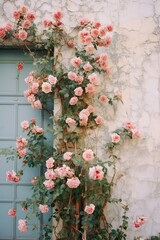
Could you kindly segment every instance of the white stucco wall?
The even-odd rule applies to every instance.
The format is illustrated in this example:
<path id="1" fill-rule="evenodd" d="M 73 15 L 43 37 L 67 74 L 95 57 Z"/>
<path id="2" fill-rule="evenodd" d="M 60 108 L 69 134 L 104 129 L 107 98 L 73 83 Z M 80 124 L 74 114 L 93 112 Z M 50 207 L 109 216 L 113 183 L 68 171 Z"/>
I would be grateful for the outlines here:
<path id="1" fill-rule="evenodd" d="M 126 201 L 129 205 L 129 209 L 130 222 L 138 216 L 144 215 L 148 219 L 146 224 L 139 229 L 135 229 L 130 225 L 128 232 L 128 240 L 132 240 L 134 236 L 139 236 L 148 237 L 152 235 L 157 235 L 160 231 L 160 135 L 160 41 L 160 0 L 62 0 L 29 0 L 0 0 L 0 11 L 1 21 L 11 19 L 11 12 L 22 4 L 28 5 L 31 9 L 35 10 L 39 22 L 42 16 L 47 15 L 57 9 L 62 9 L 65 15 L 64 20 L 67 26 L 68 30 L 75 26 L 81 18 L 85 16 L 93 20 L 99 20 L 104 23 L 111 22 L 114 27 L 113 43 L 108 51 L 112 62 L 112 70 L 109 81 L 113 84 L 107 84 L 110 91 L 112 87 L 118 86 L 123 93 L 124 105 L 118 104 L 117 113 L 108 117 L 111 121 L 105 130 L 110 132 L 116 128 L 121 126 L 126 120 L 131 120 L 137 125 L 141 132 L 141 139 L 126 142 L 121 151 L 121 159 L 118 165 L 118 169 L 119 179 L 115 188 L 116 195 Z M 104 133 L 99 136 L 105 137 Z"/>

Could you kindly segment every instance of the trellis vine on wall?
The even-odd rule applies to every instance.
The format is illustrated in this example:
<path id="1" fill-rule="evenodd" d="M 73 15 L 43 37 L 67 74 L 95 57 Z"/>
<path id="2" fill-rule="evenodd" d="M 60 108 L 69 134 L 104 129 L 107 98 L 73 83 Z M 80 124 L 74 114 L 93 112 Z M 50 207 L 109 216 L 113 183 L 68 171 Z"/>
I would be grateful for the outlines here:
<path id="1" fill-rule="evenodd" d="M 112 198 L 112 189 L 116 172 L 116 162 L 120 159 L 115 155 L 114 150 L 126 137 L 133 138 L 139 137 L 139 133 L 133 123 L 129 122 L 125 123 L 123 127 L 114 131 L 111 136 L 111 141 L 106 144 L 106 155 L 103 161 L 95 154 L 94 148 L 85 138 L 89 129 L 92 131 L 103 124 L 104 120 L 102 116 L 96 114 L 96 109 L 93 102 L 98 101 L 107 107 L 107 104 L 114 105 L 118 101 L 122 101 L 122 96 L 121 92 L 117 91 L 111 96 L 106 93 L 101 95 L 101 86 L 109 74 L 108 57 L 106 53 L 98 54 L 99 48 L 104 50 L 112 42 L 108 32 L 112 31 L 112 26 L 108 25 L 102 26 L 100 22 L 94 22 L 84 19 L 80 23 L 75 30 L 77 34 L 75 38 L 66 33 L 62 22 L 63 14 L 60 10 L 53 13 L 52 20 L 47 19 L 43 20 L 43 30 L 39 33 L 34 22 L 35 18 L 35 13 L 23 6 L 13 12 L 13 16 L 15 20 L 15 24 L 7 23 L 4 27 L 0 28 L 0 43 L 6 45 L 9 41 L 15 45 L 24 47 L 32 58 L 36 67 L 36 71 L 32 71 L 25 80 L 29 88 L 23 93 L 33 108 L 45 110 L 54 123 L 56 131 L 52 132 L 56 143 L 54 147 L 49 147 L 46 143 L 45 132 L 46 130 L 38 126 L 35 119 L 25 120 L 20 124 L 27 136 L 27 137 L 18 137 L 16 144 L 17 149 L 16 153 L 19 159 L 22 159 L 23 165 L 23 169 L 17 173 L 12 170 L 6 173 L 6 180 L 16 183 L 20 181 L 26 166 L 33 167 L 41 166 L 44 170 L 44 176 L 32 178 L 32 183 L 33 197 L 22 203 L 23 210 L 28 211 L 26 218 L 18 220 L 18 227 L 21 232 L 27 232 L 30 213 L 29 209 L 34 210 L 34 214 L 39 217 L 49 211 L 49 206 L 54 209 L 47 225 L 42 227 L 43 233 L 41 238 L 46 240 L 51 238 L 51 234 L 53 230 L 56 239 L 63 240 L 82 239 L 86 240 L 111 239 L 111 240 L 126 239 L 126 235 L 125 231 L 128 226 L 128 217 L 125 215 L 129 207 L 122 204 L 122 200 L 118 199 Z M 124 210 L 121 224 L 118 228 L 114 229 L 105 216 L 104 211 L 108 203 L 118 204 L 120 202 Z M 52 103 L 55 95 L 61 100 L 61 114 L 54 116 L 52 109 Z M 71 49 L 74 55 L 67 66 L 63 64 L 63 47 Z M 11 217 L 16 217 L 16 209 L 10 209 L 8 213 Z M 108 168 L 113 168 L 113 174 L 112 178 L 108 178 L 107 172 Z M 143 217 L 137 220 L 140 226 L 146 221 Z M 23 70 L 23 63 L 19 63 L 17 67 L 18 71 Z M 37 50 L 41 50 L 41 54 L 37 54 Z"/>

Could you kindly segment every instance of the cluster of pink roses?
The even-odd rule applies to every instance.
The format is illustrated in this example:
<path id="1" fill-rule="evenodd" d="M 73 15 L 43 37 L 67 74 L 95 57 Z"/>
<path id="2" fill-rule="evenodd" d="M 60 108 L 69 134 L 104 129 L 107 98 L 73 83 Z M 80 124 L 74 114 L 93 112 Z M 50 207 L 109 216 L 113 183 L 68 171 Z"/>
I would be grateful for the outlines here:
<path id="1" fill-rule="evenodd" d="M 26 154 L 26 148 L 25 148 L 27 145 L 28 141 L 23 137 L 19 137 L 19 139 L 18 137 L 16 141 L 17 153 L 19 157 L 24 157 Z"/>
<path id="2" fill-rule="evenodd" d="M 37 96 L 37 93 L 41 91 L 42 92 L 46 94 L 52 92 L 52 89 L 55 85 L 57 81 L 57 78 L 52 75 L 50 75 L 47 77 L 43 79 L 36 77 L 34 72 L 31 72 L 27 78 L 25 78 L 25 82 L 27 83 L 28 87 L 28 89 L 24 91 L 24 95 L 33 108 L 40 109 L 42 109 L 42 105 L 40 101 Z"/>
<path id="3" fill-rule="evenodd" d="M 129 122 L 124 123 L 123 128 L 124 130 L 128 130 L 131 134 L 133 139 L 134 138 L 138 138 L 140 135 L 139 131 L 132 122 L 128 121 Z M 118 133 L 120 134 L 114 132 L 111 136 L 112 142 L 112 143 L 116 144 L 120 142 L 121 138 L 121 133 Z"/>
<path id="4" fill-rule="evenodd" d="M 64 15 L 61 10 L 58 10 L 54 12 L 53 15 L 53 20 L 43 19 L 42 23 L 43 23 L 44 28 L 55 28 L 56 26 L 60 26 L 62 24 L 61 19 L 62 19 Z"/>
<path id="5" fill-rule="evenodd" d="M 147 219 L 143 216 L 141 217 L 140 217 L 135 221 L 132 222 L 132 223 L 135 228 L 139 228 L 140 227 L 144 224 L 146 223 Z"/>
<path id="6" fill-rule="evenodd" d="M 18 175 L 17 174 L 14 170 L 10 171 L 7 171 L 6 174 L 6 181 L 8 181 L 16 183 L 20 181 L 20 176 Z"/>

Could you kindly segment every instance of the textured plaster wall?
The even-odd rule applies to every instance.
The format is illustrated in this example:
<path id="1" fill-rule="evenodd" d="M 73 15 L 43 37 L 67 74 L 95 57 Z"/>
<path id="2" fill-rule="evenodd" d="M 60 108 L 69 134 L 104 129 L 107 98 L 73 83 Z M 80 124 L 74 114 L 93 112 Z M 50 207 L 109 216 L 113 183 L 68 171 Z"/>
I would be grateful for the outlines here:
<path id="1" fill-rule="evenodd" d="M 134 220 L 137 216 L 144 215 L 148 219 L 147 224 L 138 229 L 132 229 L 131 223 L 128 232 L 128 240 L 132 240 L 134 236 L 141 236 L 145 237 L 153 235 L 158 235 L 160 231 L 160 78 L 160 0 L 63 0 L 0 0 L 0 11 L 1 21 L 11 19 L 11 13 L 15 7 L 24 4 L 35 10 L 38 17 L 37 23 L 45 16 L 57 9 L 62 9 L 65 15 L 64 20 L 67 25 L 68 30 L 72 29 L 81 18 L 85 16 L 93 20 L 101 20 L 103 23 L 112 22 L 114 27 L 113 42 L 109 50 L 107 51 L 111 59 L 112 71 L 109 81 L 113 83 L 106 86 L 110 92 L 116 87 L 123 91 L 124 105 L 118 104 L 117 113 L 113 114 L 113 110 L 103 113 L 107 120 L 111 120 L 111 122 L 106 124 L 102 132 L 97 132 L 97 137 L 104 142 L 106 133 L 111 131 L 120 126 L 127 120 L 135 122 L 141 132 L 141 139 L 127 142 L 123 146 L 120 154 L 121 158 L 117 168 L 119 178 L 115 192 L 117 196 L 123 198 L 128 204 L 130 209 L 129 211 L 130 221 Z M 116 213 L 117 209 L 115 207 L 111 213 L 111 218 Z"/>

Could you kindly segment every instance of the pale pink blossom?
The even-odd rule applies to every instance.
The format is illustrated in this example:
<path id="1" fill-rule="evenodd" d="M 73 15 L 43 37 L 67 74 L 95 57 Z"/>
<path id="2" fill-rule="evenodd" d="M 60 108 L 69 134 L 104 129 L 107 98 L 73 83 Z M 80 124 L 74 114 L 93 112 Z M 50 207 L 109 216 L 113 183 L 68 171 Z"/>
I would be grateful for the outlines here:
<path id="1" fill-rule="evenodd" d="M 87 44 L 91 43 L 92 39 L 91 34 L 90 36 L 90 31 L 88 31 L 85 27 L 83 30 L 79 32 L 79 37 L 82 43 L 83 44 Z"/>
<path id="2" fill-rule="evenodd" d="M 42 91 L 47 94 L 48 93 L 50 93 L 52 91 L 51 84 L 47 82 L 44 82 L 42 85 Z"/>
<path id="3" fill-rule="evenodd" d="M 49 190 L 55 187 L 55 183 L 51 180 L 45 180 L 43 183 L 47 190 Z"/>
<path id="4" fill-rule="evenodd" d="M 95 86 L 92 84 L 90 83 L 89 82 L 85 88 L 86 93 L 90 94 L 94 94 L 96 91 Z"/>
<path id="5" fill-rule="evenodd" d="M 77 188 L 80 184 L 80 180 L 76 177 L 71 178 L 67 179 L 67 182 L 66 183 L 69 188 Z"/>
<path id="6" fill-rule="evenodd" d="M 52 75 L 49 75 L 48 77 L 48 81 L 51 85 L 55 85 L 57 81 L 57 78 Z"/>
<path id="7" fill-rule="evenodd" d="M 140 217 L 135 221 L 132 222 L 132 224 L 135 228 L 139 228 L 140 227 L 144 224 L 146 223 L 147 219 L 143 216 L 141 217 Z"/>
<path id="8" fill-rule="evenodd" d="M 98 115 L 95 119 L 96 124 L 99 125 L 103 124 L 104 120 L 103 117 L 99 116 Z"/>
<path id="9" fill-rule="evenodd" d="M 72 71 L 68 72 L 68 79 L 73 80 L 74 80 L 78 77 L 77 76 L 75 72 L 70 72 Z"/>
<path id="10" fill-rule="evenodd" d="M 20 176 L 18 176 L 14 170 L 10 171 L 7 171 L 6 174 L 6 181 L 10 181 L 16 183 L 20 181 Z"/>
<path id="11" fill-rule="evenodd" d="M 120 135 L 116 134 L 118 133 L 114 133 L 111 135 L 112 143 L 118 143 L 121 139 Z"/>
<path id="12" fill-rule="evenodd" d="M 74 170 L 72 169 L 68 166 L 64 164 L 63 165 L 62 167 L 58 167 L 55 169 L 56 177 L 59 178 L 63 179 L 65 177 L 73 177 L 74 173 Z"/>
<path id="13" fill-rule="evenodd" d="M 20 137 L 16 139 L 16 146 L 18 149 L 22 149 L 23 148 L 27 145 L 28 141 L 23 137 Z"/>
<path id="14" fill-rule="evenodd" d="M 20 11 L 19 10 L 15 10 L 13 13 L 13 16 L 15 20 L 18 20 L 20 17 Z"/>
<path id="15" fill-rule="evenodd" d="M 83 82 L 84 79 L 83 76 L 77 76 L 75 80 L 79 85 Z"/>
<path id="16" fill-rule="evenodd" d="M 5 31 L 9 31 L 12 30 L 12 23 L 8 22 L 7 24 L 6 22 Z"/>
<path id="17" fill-rule="evenodd" d="M 42 128 L 38 126 L 33 126 L 32 131 L 34 134 L 43 134 L 44 131 L 43 128 Z"/>
<path id="18" fill-rule="evenodd" d="M 124 123 L 123 127 L 128 130 L 129 130 L 135 129 L 135 124 L 129 121 L 128 121 Z"/>
<path id="19" fill-rule="evenodd" d="M 103 53 L 100 55 L 100 61 L 106 61 L 107 59 L 107 54 Z"/>
<path id="20" fill-rule="evenodd" d="M 82 155 L 83 159 L 87 162 L 89 162 L 93 160 L 94 158 L 94 154 L 92 150 L 90 149 L 88 149 L 84 151 Z"/>
<path id="21" fill-rule="evenodd" d="M 87 63 L 83 66 L 84 71 L 88 72 L 92 70 L 93 67 L 92 66 L 89 62 Z"/>
<path id="22" fill-rule="evenodd" d="M 102 37 L 103 35 L 104 37 L 107 31 L 107 29 L 106 28 L 101 26 L 100 28 L 99 26 L 99 36 L 101 36 Z"/>
<path id="23" fill-rule="evenodd" d="M 63 154 L 63 158 L 66 162 L 67 159 L 67 161 L 71 159 L 73 154 L 72 152 L 66 152 Z"/>
<path id="24" fill-rule="evenodd" d="M 109 32 L 113 31 L 113 26 L 110 24 L 109 23 L 106 27 L 107 31 Z"/>
<path id="25" fill-rule="evenodd" d="M 72 39 L 68 40 L 67 43 L 68 47 L 73 48 L 74 46 L 74 40 Z"/>
<path id="26" fill-rule="evenodd" d="M 46 167 L 48 168 L 52 168 L 54 165 L 55 160 L 51 157 L 47 160 L 46 161 Z"/>
<path id="27" fill-rule="evenodd" d="M 22 5 L 19 11 L 21 12 L 19 13 L 26 14 L 28 10 L 28 9 L 24 4 L 23 7 Z"/>
<path id="28" fill-rule="evenodd" d="M 80 119 L 84 117 L 82 116 L 85 115 L 88 117 L 90 114 L 90 113 L 88 109 L 84 109 L 79 112 L 79 117 Z"/>
<path id="29" fill-rule="evenodd" d="M 101 23 L 97 21 L 93 23 L 93 27 L 96 28 L 97 28 L 101 27 Z"/>
<path id="30" fill-rule="evenodd" d="M 26 79 L 25 77 L 25 81 L 29 86 L 32 82 L 33 83 L 34 78 L 33 75 L 29 75 Z"/>
<path id="31" fill-rule="evenodd" d="M 83 127 L 87 126 L 88 120 L 88 116 L 84 114 L 82 114 L 80 120 L 80 126 L 84 126 Z"/>
<path id="32" fill-rule="evenodd" d="M 76 97 L 72 97 L 69 102 L 70 105 L 76 105 L 78 101 L 78 98 Z"/>
<path id="33" fill-rule="evenodd" d="M 32 106 L 37 109 L 42 109 L 42 105 L 40 101 L 41 100 L 35 100 L 37 101 L 33 102 Z"/>
<path id="34" fill-rule="evenodd" d="M 69 118 L 69 117 L 64 121 L 70 126 L 75 126 L 76 125 L 76 121 L 72 118 Z"/>
<path id="35" fill-rule="evenodd" d="M 40 212 L 43 213 L 47 213 L 49 210 L 48 205 L 44 205 L 40 204 L 39 207 Z"/>
<path id="36" fill-rule="evenodd" d="M 16 209 L 9 209 L 8 214 L 9 216 L 14 217 L 15 217 L 17 212 Z"/>
<path id="37" fill-rule="evenodd" d="M 31 88 L 32 93 L 35 94 L 39 91 L 39 83 L 35 82 L 33 82 Z"/>
<path id="38" fill-rule="evenodd" d="M 94 38 L 98 37 L 99 33 L 99 30 L 95 28 L 91 30 L 91 36 Z"/>
<path id="39" fill-rule="evenodd" d="M 19 157 L 23 157 L 26 156 L 27 151 L 26 150 L 24 147 L 23 149 L 19 149 L 18 148 L 17 153 Z"/>
<path id="40" fill-rule="evenodd" d="M 99 85 L 99 81 L 97 77 L 97 74 L 95 73 L 93 73 L 89 75 L 88 78 L 90 82 L 91 83 L 95 85 Z"/>
<path id="41" fill-rule="evenodd" d="M 22 27 L 26 29 L 29 29 L 31 26 L 32 25 L 30 21 L 28 20 L 24 20 L 22 24 Z"/>
<path id="42" fill-rule="evenodd" d="M 82 63 L 82 59 L 81 61 L 80 57 L 75 57 L 71 59 L 71 62 L 72 66 L 77 67 L 81 65 Z"/>
<path id="43" fill-rule="evenodd" d="M 90 24 L 90 20 L 86 18 L 82 18 L 84 19 L 80 20 L 80 25 L 83 26 L 88 24 L 89 22 Z"/>
<path id="44" fill-rule="evenodd" d="M 35 94 L 32 94 L 28 96 L 27 99 L 29 103 L 33 104 L 36 100 L 35 96 L 33 95 Z"/>
<path id="45" fill-rule="evenodd" d="M 44 28 L 45 28 L 49 27 L 50 23 L 51 22 L 47 19 L 43 19 L 42 22 Z"/>
<path id="46" fill-rule="evenodd" d="M 134 138 L 139 138 L 140 137 L 140 133 L 139 130 L 135 129 L 131 129 L 133 139 Z"/>
<path id="47" fill-rule="evenodd" d="M 29 126 L 29 121 L 25 120 L 21 122 L 21 126 L 24 130 L 28 130 Z"/>
<path id="48" fill-rule="evenodd" d="M 92 214 L 93 213 L 95 209 L 95 205 L 94 204 L 90 204 L 86 206 L 84 210 L 87 214 Z"/>
<path id="49" fill-rule="evenodd" d="M 28 228 L 26 220 L 22 219 L 19 219 L 18 222 L 18 228 L 20 232 L 27 232 L 28 230 Z"/>
<path id="50" fill-rule="evenodd" d="M 45 173 L 45 178 L 48 180 L 52 180 L 56 179 L 56 175 L 54 171 L 52 170 L 54 169 L 47 169 L 47 171 Z"/>
<path id="51" fill-rule="evenodd" d="M 21 29 L 20 31 L 19 29 L 18 35 L 19 39 L 23 40 L 22 41 L 26 39 L 27 37 L 27 32 L 26 31 Z"/>
<path id="52" fill-rule="evenodd" d="M 0 28 L 0 38 L 4 38 L 6 34 L 6 32 L 5 28 Z"/>
<path id="53" fill-rule="evenodd" d="M 31 11 L 29 12 L 27 12 L 26 18 L 31 21 L 34 21 L 35 19 L 35 12 Z"/>
<path id="54" fill-rule="evenodd" d="M 90 44 L 85 47 L 86 52 L 90 53 L 90 54 L 94 52 L 94 45 L 92 44 Z"/>
<path id="55" fill-rule="evenodd" d="M 102 103 L 104 103 L 108 102 L 108 98 L 104 95 L 102 95 L 99 97 L 99 101 Z"/>
<path id="56" fill-rule="evenodd" d="M 98 165 L 96 166 L 92 166 L 94 167 L 89 168 L 89 178 L 95 180 L 102 180 L 104 177 L 103 167 Z"/>
<path id="57" fill-rule="evenodd" d="M 61 10 L 58 10 L 53 13 L 53 17 L 57 20 L 61 20 L 62 19 L 64 15 Z"/>
<path id="58" fill-rule="evenodd" d="M 75 95 L 78 96 L 82 96 L 83 92 L 83 91 L 82 87 L 77 87 L 74 91 Z"/>
<path id="59" fill-rule="evenodd" d="M 88 105 L 87 110 L 89 113 L 93 113 L 94 112 L 94 108 L 93 105 Z"/>

